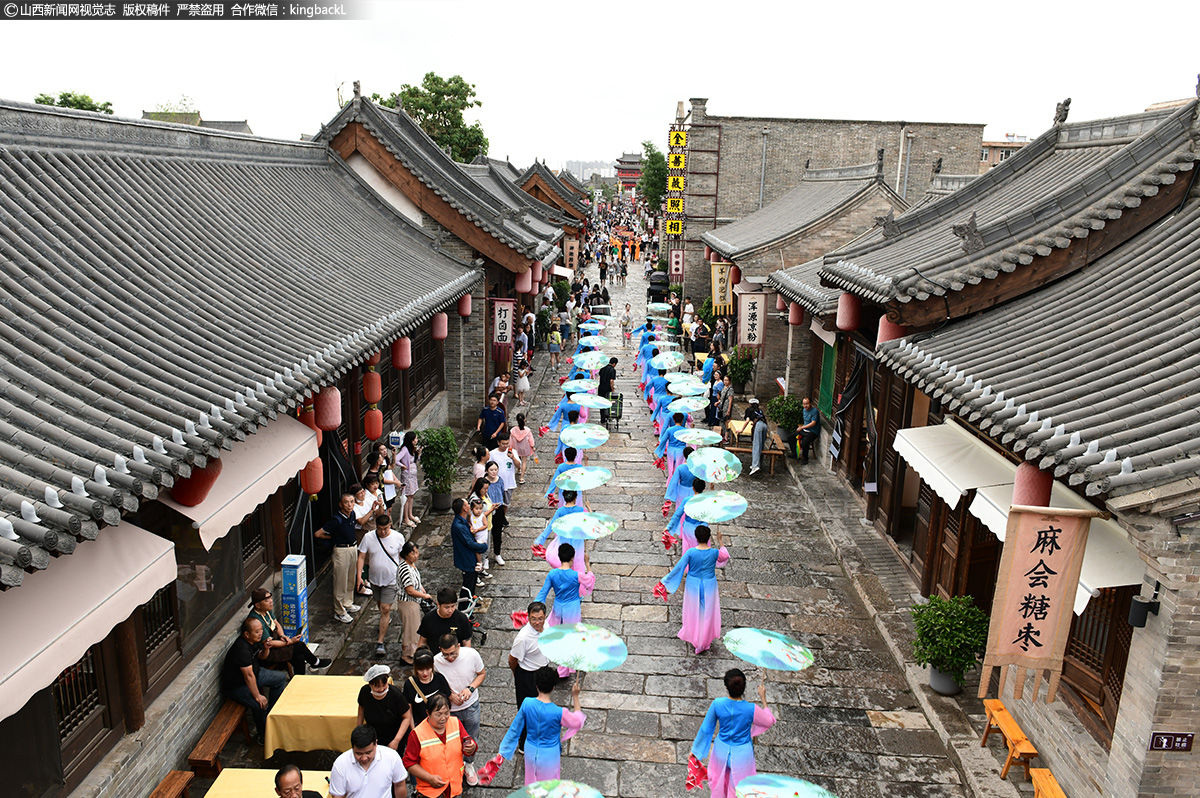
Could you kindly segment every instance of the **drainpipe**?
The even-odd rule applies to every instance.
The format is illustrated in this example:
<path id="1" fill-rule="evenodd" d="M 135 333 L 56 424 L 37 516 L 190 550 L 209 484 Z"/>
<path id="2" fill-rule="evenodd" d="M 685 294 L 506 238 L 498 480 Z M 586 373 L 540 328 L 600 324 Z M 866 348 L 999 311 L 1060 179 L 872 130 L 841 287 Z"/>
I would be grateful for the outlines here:
<path id="1" fill-rule="evenodd" d="M 763 207 L 763 203 L 765 184 L 765 173 L 767 149 L 767 137 L 769 133 L 769 129 L 765 127 L 762 130 L 762 153 L 760 179 L 760 192 L 758 206 L 759 210 Z"/>
<path id="2" fill-rule="evenodd" d="M 912 142 L 915 137 L 915 133 L 909 132 L 906 137 L 907 139 L 907 152 L 905 158 L 904 180 L 903 187 L 901 194 L 902 198 L 906 200 L 909 170 L 911 163 L 911 152 Z"/>
<path id="3" fill-rule="evenodd" d="M 898 193 L 901 186 L 902 169 L 904 158 L 904 145 L 907 123 L 901 120 L 900 125 L 900 131 L 898 143 L 898 153 L 897 172 L 895 182 L 895 186 Z"/>

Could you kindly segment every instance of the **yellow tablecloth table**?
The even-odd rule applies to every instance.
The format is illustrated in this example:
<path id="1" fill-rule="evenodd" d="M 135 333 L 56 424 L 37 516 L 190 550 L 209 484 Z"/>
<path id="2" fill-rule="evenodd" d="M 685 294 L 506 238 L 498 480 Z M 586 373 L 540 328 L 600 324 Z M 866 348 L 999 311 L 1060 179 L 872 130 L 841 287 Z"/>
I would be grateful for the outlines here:
<path id="1" fill-rule="evenodd" d="M 264 798 L 274 795 L 274 777 L 277 771 L 273 769 L 258 769 L 224 768 L 206 793 L 206 798 Z M 320 771 L 302 770 L 303 789 L 315 791 L 323 797 L 328 795 L 328 781 L 329 771 Z"/>
<path id="2" fill-rule="evenodd" d="M 753 422 L 748 419 L 741 421 L 733 420 L 727 421 L 727 427 L 733 438 L 734 445 L 739 445 L 741 435 L 750 435 L 753 431 Z"/>
<path id="3" fill-rule="evenodd" d="M 293 677 L 268 715 L 265 738 L 265 758 L 270 758 L 276 750 L 295 751 L 329 750 L 341 752 L 350 749 L 350 735 L 356 724 L 358 708 L 357 697 L 364 682 L 362 676 L 303 675 Z"/>

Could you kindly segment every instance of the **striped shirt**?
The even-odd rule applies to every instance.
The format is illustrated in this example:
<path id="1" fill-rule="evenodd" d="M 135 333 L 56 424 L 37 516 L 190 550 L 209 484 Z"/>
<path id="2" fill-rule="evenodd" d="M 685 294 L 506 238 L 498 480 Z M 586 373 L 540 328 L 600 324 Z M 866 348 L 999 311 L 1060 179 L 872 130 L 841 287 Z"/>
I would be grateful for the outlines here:
<path id="1" fill-rule="evenodd" d="M 398 566 L 397 573 L 397 583 L 401 599 L 406 601 L 415 602 L 419 601 L 418 597 L 412 595 L 407 592 L 406 588 L 412 587 L 419 592 L 424 592 L 419 570 L 402 559 Z"/>

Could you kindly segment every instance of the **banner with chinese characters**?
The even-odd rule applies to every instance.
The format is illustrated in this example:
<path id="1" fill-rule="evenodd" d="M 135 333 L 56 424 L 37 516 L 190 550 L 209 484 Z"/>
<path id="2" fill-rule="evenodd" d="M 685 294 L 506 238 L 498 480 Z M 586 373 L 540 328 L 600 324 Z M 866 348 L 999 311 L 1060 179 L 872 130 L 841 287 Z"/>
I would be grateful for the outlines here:
<path id="1" fill-rule="evenodd" d="M 730 281 L 730 269 L 733 264 L 726 262 L 715 262 L 711 264 L 712 270 L 712 295 L 713 313 L 719 315 L 732 313 L 732 285 Z"/>
<path id="2" fill-rule="evenodd" d="M 767 309 L 767 293 L 745 293 L 738 296 L 738 333 L 739 344 L 753 346 L 762 346 L 763 342 Z"/>
<path id="3" fill-rule="evenodd" d="M 667 236 L 678 236 L 683 234 L 683 221 L 679 219 L 664 219 L 664 231 Z"/>
<path id="4" fill-rule="evenodd" d="M 514 339 L 514 332 L 513 328 L 515 299 L 492 299 L 493 307 L 493 360 L 499 361 L 505 359 L 512 347 Z"/>
<path id="5" fill-rule="evenodd" d="M 999 695 L 1003 696 L 1009 665 L 1017 666 L 1013 696 L 1022 699 L 1027 668 L 1035 671 L 1031 700 L 1036 701 L 1043 675 L 1048 678 L 1047 704 L 1054 701 L 1062 671 L 1064 654 L 1073 616 L 1073 605 L 1092 517 L 1100 515 L 1098 511 L 1013 505 L 1009 510 L 1008 523 L 995 590 L 979 694 L 980 699 L 986 696 L 993 667 L 1000 667 Z"/>
<path id="6" fill-rule="evenodd" d="M 579 242 L 574 239 L 568 239 L 564 242 L 565 258 L 565 263 L 568 268 L 575 269 L 577 265 L 579 248 Z"/>
<path id="7" fill-rule="evenodd" d="M 684 249 L 674 249 L 669 252 L 669 275 L 674 281 L 677 277 L 680 283 L 684 275 Z"/>
<path id="8" fill-rule="evenodd" d="M 688 132 L 681 130 L 673 130 L 669 133 L 668 142 L 668 148 L 686 148 L 688 140 Z"/>

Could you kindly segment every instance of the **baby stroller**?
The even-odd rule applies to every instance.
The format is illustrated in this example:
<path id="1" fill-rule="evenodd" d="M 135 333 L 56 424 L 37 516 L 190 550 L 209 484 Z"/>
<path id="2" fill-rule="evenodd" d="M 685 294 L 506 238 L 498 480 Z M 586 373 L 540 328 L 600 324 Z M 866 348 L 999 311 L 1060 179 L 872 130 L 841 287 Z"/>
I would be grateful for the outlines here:
<path id="1" fill-rule="evenodd" d="M 479 621 L 475 619 L 474 615 L 481 603 L 481 597 L 473 593 L 464 586 L 459 589 L 458 608 L 471 622 L 472 628 L 472 643 L 477 636 L 479 645 L 485 645 L 487 641 L 487 633 L 482 627 Z"/>

